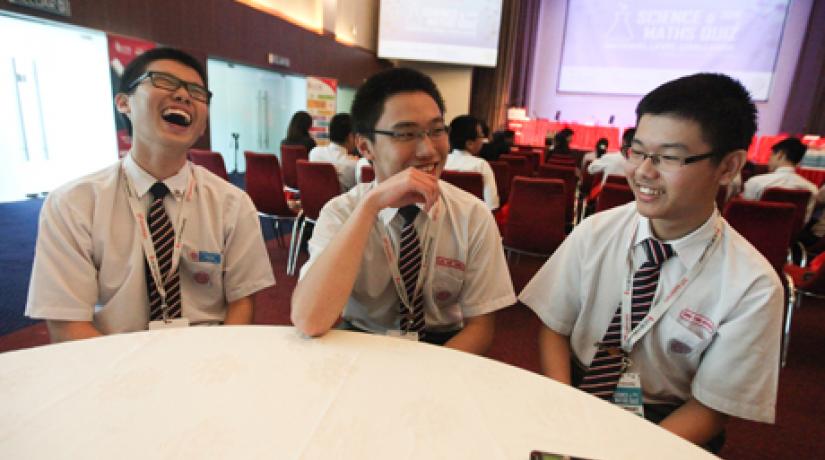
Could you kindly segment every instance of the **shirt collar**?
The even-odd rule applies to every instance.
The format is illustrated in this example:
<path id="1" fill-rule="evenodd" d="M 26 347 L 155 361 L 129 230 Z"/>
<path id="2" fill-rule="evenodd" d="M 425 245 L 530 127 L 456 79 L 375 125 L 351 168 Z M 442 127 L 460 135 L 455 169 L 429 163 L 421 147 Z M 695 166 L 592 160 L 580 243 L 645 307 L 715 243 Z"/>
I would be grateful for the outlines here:
<path id="1" fill-rule="evenodd" d="M 774 172 L 776 173 L 789 174 L 797 172 L 795 167 L 787 166 L 781 166 L 783 167 L 778 167 Z"/>
<path id="2" fill-rule="evenodd" d="M 455 149 L 451 151 L 451 154 L 457 156 L 467 156 L 471 155 L 470 153 L 464 150 L 459 149 Z"/>
<path id="3" fill-rule="evenodd" d="M 392 221 L 398 216 L 399 221 L 403 219 L 398 212 L 398 208 L 383 208 L 378 214 L 379 218 L 387 228 L 390 226 Z M 428 219 L 433 220 L 437 218 L 441 204 L 441 196 L 439 198 L 429 212 L 423 212 L 423 203 L 415 203 L 422 211 L 416 216 L 416 220 L 420 219 L 420 215 L 426 215 Z"/>
<path id="4" fill-rule="evenodd" d="M 715 231 L 716 224 L 720 217 L 718 210 L 714 209 L 713 213 L 707 221 L 697 229 L 687 235 L 675 240 L 665 241 L 673 247 L 675 255 L 686 268 L 690 269 L 699 259 L 712 238 Z M 640 216 L 639 226 L 633 244 L 634 251 L 645 239 L 654 237 L 650 224 L 650 220 L 646 217 Z"/>
<path id="5" fill-rule="evenodd" d="M 135 162 L 130 153 L 126 155 L 123 162 L 125 173 L 129 178 L 139 199 L 143 197 L 157 180 Z M 176 174 L 162 181 L 170 190 L 173 197 L 178 201 L 182 199 L 190 177 L 190 169 L 187 162 Z"/>

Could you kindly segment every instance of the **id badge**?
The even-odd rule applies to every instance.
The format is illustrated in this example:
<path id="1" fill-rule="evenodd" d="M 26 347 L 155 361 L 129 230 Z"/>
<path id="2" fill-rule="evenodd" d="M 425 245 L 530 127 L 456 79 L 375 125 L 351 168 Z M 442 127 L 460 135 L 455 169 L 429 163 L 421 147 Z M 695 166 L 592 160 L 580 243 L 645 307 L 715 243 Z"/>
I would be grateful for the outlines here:
<path id="1" fill-rule="evenodd" d="M 613 395 L 613 403 L 639 416 L 644 417 L 643 399 L 639 373 L 633 372 L 624 372 L 621 376 Z"/>
<path id="2" fill-rule="evenodd" d="M 153 330 L 170 329 L 178 328 L 189 327 L 190 324 L 188 318 L 184 317 L 179 318 L 174 318 L 167 321 L 161 320 L 157 320 L 149 322 L 148 327 L 149 330 Z"/>
<path id="3" fill-rule="evenodd" d="M 413 341 L 418 341 L 419 337 L 418 333 L 413 331 L 411 332 L 406 332 L 399 330 L 387 330 L 386 335 L 390 337 L 400 338 Z"/>

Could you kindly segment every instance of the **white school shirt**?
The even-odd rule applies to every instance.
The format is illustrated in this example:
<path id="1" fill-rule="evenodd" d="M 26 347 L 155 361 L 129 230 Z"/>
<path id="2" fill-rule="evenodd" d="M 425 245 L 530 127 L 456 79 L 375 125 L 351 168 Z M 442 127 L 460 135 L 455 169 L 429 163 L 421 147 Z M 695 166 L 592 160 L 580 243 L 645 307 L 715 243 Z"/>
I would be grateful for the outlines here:
<path id="1" fill-rule="evenodd" d="M 774 419 L 778 376 L 783 290 L 774 268 L 715 211 L 710 219 L 696 231 L 670 243 L 677 254 L 663 264 L 654 308 L 664 293 L 669 293 L 701 256 L 718 224 L 722 229 L 720 242 L 697 277 L 688 284 L 673 305 L 632 348 L 630 371 L 640 373 L 645 403 L 681 404 L 693 397 L 705 405 L 723 413 L 752 420 L 772 423 Z M 635 270 L 647 259 L 640 242 L 652 235 L 648 220 L 637 213 L 633 202 L 592 216 L 578 225 L 521 293 L 519 299 L 538 314 L 545 325 L 562 335 L 569 336 L 573 355 L 585 366 L 589 365 L 616 310 L 620 304 L 628 270 L 629 242 L 633 241 L 632 262 Z"/>
<path id="2" fill-rule="evenodd" d="M 350 190 L 356 183 L 356 164 L 359 157 L 349 154 L 346 148 L 331 141 L 327 146 L 315 146 L 309 153 L 309 162 L 325 162 L 333 164 L 337 172 L 339 181 L 343 191 Z"/>
<path id="3" fill-rule="evenodd" d="M 34 263 L 25 314 L 31 318 L 71 321 L 90 321 L 104 334 L 145 330 L 149 321 L 144 252 L 141 243 L 140 229 L 130 207 L 124 183 L 125 175 L 130 178 L 141 205 L 147 210 L 152 199 L 149 188 L 157 181 L 127 156 L 123 161 L 52 191 L 42 206 Z M 183 316 L 188 318 L 191 324 L 223 322 L 227 304 L 275 284 L 270 262 L 263 241 L 256 210 L 246 193 L 203 168 L 188 162 L 176 175 L 163 181 L 171 191 L 164 199 L 164 205 L 177 234 L 180 230 L 178 219 L 182 204 L 187 206 L 187 218 L 181 240 L 180 280 Z M 192 178 L 195 182 L 191 202 L 185 203 L 184 195 Z"/>
<path id="4" fill-rule="evenodd" d="M 426 240 L 425 233 L 435 235 L 429 262 L 423 269 L 427 269 L 423 294 L 427 330 L 445 332 L 463 328 L 463 319 L 489 313 L 514 304 L 516 300 L 499 233 L 491 213 L 476 197 L 444 181 L 439 181 L 441 196 L 429 213 L 420 212 L 414 222 L 424 248 Z M 399 328 L 399 299 L 384 249 L 381 227 L 386 229 L 396 258 L 403 219 L 394 208 L 386 208 L 380 212 L 370 232 L 356 280 L 342 316 L 356 327 L 378 333 Z M 308 246 L 310 257 L 301 270 L 301 278 L 323 251 L 336 236 L 359 202 L 376 182 L 360 185 L 328 202 L 321 211 Z"/>
<path id="5" fill-rule="evenodd" d="M 488 162 L 481 158 L 477 157 L 466 151 L 462 150 L 453 150 L 448 156 L 444 168 L 445 170 L 481 173 L 483 182 L 483 194 L 484 200 L 490 210 L 496 210 L 499 206 L 499 198 L 494 174 Z"/>
<path id="6" fill-rule="evenodd" d="M 601 172 L 602 174 L 602 184 L 605 183 L 609 175 L 625 175 L 624 166 L 626 161 L 624 157 L 621 153 L 613 153 L 607 152 L 603 156 L 592 161 L 588 167 L 588 173 L 592 175 Z"/>
<path id="7" fill-rule="evenodd" d="M 776 187 L 806 190 L 811 192 L 811 196 L 806 210 L 805 223 L 809 221 L 814 208 L 819 190 L 814 184 L 803 177 L 797 174 L 794 167 L 783 166 L 778 168 L 771 173 L 762 174 L 751 177 L 744 185 L 743 197 L 750 200 L 759 200 L 766 188 Z"/>

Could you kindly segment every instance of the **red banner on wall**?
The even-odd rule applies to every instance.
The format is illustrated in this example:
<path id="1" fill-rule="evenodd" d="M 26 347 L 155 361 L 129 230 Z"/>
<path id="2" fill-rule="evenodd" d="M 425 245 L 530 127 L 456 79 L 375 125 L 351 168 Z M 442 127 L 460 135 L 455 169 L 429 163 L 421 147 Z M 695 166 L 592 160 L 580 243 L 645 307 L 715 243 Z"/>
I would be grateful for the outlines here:
<path id="1" fill-rule="evenodd" d="M 136 57 L 148 50 L 156 47 L 155 43 L 150 41 L 123 36 L 115 34 L 107 34 L 110 71 L 112 82 L 113 100 L 117 91 L 121 76 L 126 66 Z M 119 158 L 124 156 L 128 152 L 131 147 L 131 136 L 129 135 L 127 127 L 121 115 L 115 110 L 116 132 L 117 138 L 118 154 Z"/>

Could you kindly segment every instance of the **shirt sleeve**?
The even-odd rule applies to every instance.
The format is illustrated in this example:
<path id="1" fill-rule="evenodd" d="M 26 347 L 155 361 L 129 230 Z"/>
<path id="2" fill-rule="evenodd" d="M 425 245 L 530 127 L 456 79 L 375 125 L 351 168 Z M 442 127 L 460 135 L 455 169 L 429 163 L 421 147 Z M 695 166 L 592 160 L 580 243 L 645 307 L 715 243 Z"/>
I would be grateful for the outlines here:
<path id="1" fill-rule="evenodd" d="M 477 224 L 470 227 L 473 231 L 470 236 L 465 277 L 459 301 L 463 317 L 473 317 L 492 312 L 517 303 L 500 236 L 492 215 L 486 208 L 481 212 L 474 213 Z"/>
<path id="2" fill-rule="evenodd" d="M 41 209 L 34 261 L 25 314 L 31 318 L 70 321 L 92 321 L 95 305 L 98 299 L 97 268 L 94 263 L 90 213 L 85 213 L 74 207 L 74 203 L 84 201 L 71 199 L 59 191 L 49 195 Z"/>
<path id="3" fill-rule="evenodd" d="M 590 218 L 578 226 L 574 230 L 555 251 L 551 257 L 528 283 L 519 295 L 519 300 L 536 313 L 545 325 L 561 335 L 570 336 L 581 308 L 580 286 L 582 282 L 581 269 L 581 261 L 588 257 L 584 246 L 579 242 L 586 242 L 590 235 L 588 231 Z"/>
<path id="4" fill-rule="evenodd" d="M 491 167 L 487 161 L 482 161 L 482 174 L 484 185 L 484 189 L 483 193 L 485 202 L 490 210 L 494 210 L 499 208 L 500 203 L 494 174 Z"/>
<path id="5" fill-rule="evenodd" d="M 747 291 L 730 317 L 720 325 L 713 341 L 706 350 L 691 386 L 693 396 L 702 403 L 718 411 L 735 416 L 762 422 L 773 423 L 778 383 L 780 343 L 783 306 L 782 289 L 777 278 L 765 276 L 761 278 Z"/>
<path id="6" fill-rule="evenodd" d="M 238 201 L 238 211 L 234 226 L 230 230 L 226 238 L 226 246 L 224 250 L 225 263 L 224 284 L 225 294 L 227 302 L 233 302 L 275 284 L 275 280 L 272 270 L 272 266 L 264 243 L 257 212 L 250 198 L 243 192 Z"/>

